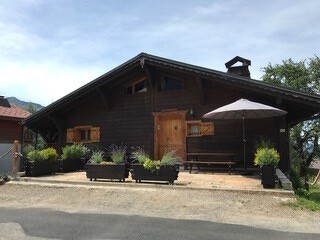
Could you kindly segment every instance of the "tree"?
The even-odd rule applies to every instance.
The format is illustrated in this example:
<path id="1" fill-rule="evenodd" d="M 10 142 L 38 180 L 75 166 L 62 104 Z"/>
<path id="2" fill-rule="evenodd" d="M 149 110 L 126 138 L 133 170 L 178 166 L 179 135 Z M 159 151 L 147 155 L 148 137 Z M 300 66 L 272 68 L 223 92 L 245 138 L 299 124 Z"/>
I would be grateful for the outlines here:
<path id="1" fill-rule="evenodd" d="M 264 75 L 262 76 L 263 81 L 304 91 L 311 94 L 320 94 L 320 61 L 319 57 L 315 55 L 315 57 L 303 61 L 295 62 L 291 59 L 285 60 L 280 64 L 273 65 L 269 62 L 268 66 L 263 68 Z M 300 176 L 305 176 L 307 172 L 307 168 L 311 162 L 315 157 L 320 155 L 319 143 L 320 127 L 320 116 L 316 115 L 310 120 L 298 124 L 291 128 L 290 133 L 292 151 L 293 167 L 299 167 L 300 172 Z"/>

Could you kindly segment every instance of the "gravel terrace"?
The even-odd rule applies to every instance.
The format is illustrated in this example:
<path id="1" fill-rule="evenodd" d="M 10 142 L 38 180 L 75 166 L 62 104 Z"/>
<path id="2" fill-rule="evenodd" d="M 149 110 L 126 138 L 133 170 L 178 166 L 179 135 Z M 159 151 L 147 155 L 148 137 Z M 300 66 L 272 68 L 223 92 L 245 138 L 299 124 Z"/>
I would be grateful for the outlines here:
<path id="1" fill-rule="evenodd" d="M 320 212 L 315 212 L 291 208 L 281 203 L 295 200 L 288 195 L 278 195 L 266 192 L 236 191 L 229 191 L 213 189 L 189 189 L 184 187 L 174 186 L 161 187 L 139 186 L 130 184 L 121 187 L 114 183 L 103 186 L 40 183 L 24 182 L 10 182 L 0 187 L 0 206 L 4 207 L 25 208 L 48 208 L 68 212 L 84 212 L 108 214 L 140 215 L 154 217 L 181 219 L 193 219 L 252 226 L 283 231 L 320 233 Z"/>

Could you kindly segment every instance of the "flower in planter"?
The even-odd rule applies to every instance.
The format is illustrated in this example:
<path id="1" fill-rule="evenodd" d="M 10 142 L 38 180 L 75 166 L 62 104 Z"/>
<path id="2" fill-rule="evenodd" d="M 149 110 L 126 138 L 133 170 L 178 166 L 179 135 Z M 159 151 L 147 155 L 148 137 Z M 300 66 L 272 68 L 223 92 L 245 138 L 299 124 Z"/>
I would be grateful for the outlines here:
<path id="1" fill-rule="evenodd" d="M 100 162 L 100 165 L 106 166 L 107 165 L 112 165 L 115 163 L 111 162 L 104 161 Z"/>
<path id="2" fill-rule="evenodd" d="M 131 157 L 136 161 L 143 164 L 144 168 L 152 172 L 155 172 L 159 171 L 161 166 L 172 166 L 176 164 L 176 162 L 181 161 L 180 157 L 179 157 L 175 155 L 176 151 L 174 150 L 166 152 L 163 156 L 161 160 L 154 160 L 150 159 L 149 155 L 140 147 L 133 149 L 136 150 L 132 152 Z"/>
<path id="3" fill-rule="evenodd" d="M 85 146 L 81 143 L 76 143 L 72 145 L 68 145 L 62 148 L 62 153 L 61 158 L 62 160 L 71 159 L 79 159 L 85 157 L 88 151 L 87 147 Z"/>
<path id="4" fill-rule="evenodd" d="M 180 157 L 176 155 L 176 151 L 174 150 L 170 151 L 166 151 L 161 160 L 161 165 L 174 165 L 181 161 L 182 161 Z"/>
<path id="5" fill-rule="evenodd" d="M 143 148 L 139 147 L 135 147 L 137 148 L 133 148 L 133 152 L 131 154 L 131 158 L 136 162 L 141 163 L 143 164 L 146 160 L 150 160 L 150 158 L 149 154 L 146 153 Z"/>
<path id="6" fill-rule="evenodd" d="M 152 172 L 156 172 L 160 170 L 161 164 L 160 160 L 154 160 L 148 159 L 143 163 L 143 167 L 148 170 Z"/>
<path id="7" fill-rule="evenodd" d="M 91 158 L 89 160 L 90 163 L 102 164 L 100 163 L 105 162 L 104 159 L 104 153 L 101 151 L 94 151 L 92 154 Z"/>
<path id="8" fill-rule="evenodd" d="M 47 148 L 40 151 L 38 150 L 34 150 L 28 153 L 28 159 L 25 163 L 25 171 L 27 176 L 36 176 L 54 173 L 58 171 L 58 160 L 57 162 L 58 155 L 55 149 L 51 148 Z"/>
<path id="9" fill-rule="evenodd" d="M 51 148 L 45 148 L 47 149 L 39 150 L 34 150 L 29 152 L 28 155 L 27 155 L 30 160 L 35 161 L 56 161 L 58 157 L 58 155 L 55 149 Z"/>
<path id="10" fill-rule="evenodd" d="M 117 146 L 113 144 L 112 145 L 108 147 L 108 149 L 109 155 L 111 159 L 114 164 L 121 164 L 126 162 L 126 150 L 127 150 L 126 146 L 121 144 L 120 146 Z"/>

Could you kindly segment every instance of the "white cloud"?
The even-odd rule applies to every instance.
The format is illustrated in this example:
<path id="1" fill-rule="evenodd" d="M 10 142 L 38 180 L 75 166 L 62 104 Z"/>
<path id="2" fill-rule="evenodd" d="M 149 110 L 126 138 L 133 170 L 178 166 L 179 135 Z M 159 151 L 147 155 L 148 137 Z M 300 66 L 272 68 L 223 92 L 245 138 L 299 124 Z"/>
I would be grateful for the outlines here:
<path id="1" fill-rule="evenodd" d="M 0 82 L 0 88 L 3 92 L 0 94 L 4 94 L 8 97 L 11 96 L 15 96 L 22 100 L 36 102 L 45 105 L 47 105 L 55 101 L 78 88 L 102 74 L 100 70 L 93 67 L 82 68 L 72 67 L 64 67 L 61 65 L 57 65 L 54 63 L 40 63 L 32 65 L 28 65 L 22 66 L 12 62 L 7 64 L 2 63 L 2 67 L 0 70 L 1 79 L 6 80 Z"/>
<path id="2" fill-rule="evenodd" d="M 37 101 L 46 105 L 99 76 L 143 51 L 152 54 L 222 71 L 226 71 L 224 63 L 237 55 L 252 60 L 251 75 L 255 78 L 260 78 L 262 74 L 259 68 L 267 66 L 268 62 L 279 63 L 284 59 L 291 58 L 301 60 L 320 53 L 318 41 L 320 37 L 319 17 L 320 1 L 270 1 L 264 2 L 250 1 L 242 2 L 229 0 L 227 5 L 224 1 L 147 1 L 96 1 L 92 2 L 82 1 L 3 1 L 0 7 L 0 82 L 1 94 L 16 96 L 25 100 Z"/>

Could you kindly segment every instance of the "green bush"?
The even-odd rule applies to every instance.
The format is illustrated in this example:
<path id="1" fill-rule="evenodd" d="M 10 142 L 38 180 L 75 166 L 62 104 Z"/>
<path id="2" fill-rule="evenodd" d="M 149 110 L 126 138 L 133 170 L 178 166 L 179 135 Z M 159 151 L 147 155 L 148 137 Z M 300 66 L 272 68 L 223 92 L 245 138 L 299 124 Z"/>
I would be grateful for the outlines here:
<path id="1" fill-rule="evenodd" d="M 265 165 L 270 165 L 277 166 L 280 160 L 280 156 L 278 152 L 273 148 L 258 148 L 255 154 L 254 163 L 255 165 L 259 165 L 261 167 Z"/>
<path id="2" fill-rule="evenodd" d="M 32 150 L 34 151 L 30 151 L 27 155 L 27 157 L 31 160 L 35 161 L 39 161 L 43 160 L 39 150 Z"/>
<path id="3" fill-rule="evenodd" d="M 299 172 L 296 168 L 292 167 L 289 172 L 289 178 L 292 183 L 292 185 L 295 190 L 300 189 L 304 187 L 304 184 L 302 178 L 299 177 Z"/>
<path id="4" fill-rule="evenodd" d="M 89 161 L 91 163 L 102 164 L 100 163 L 105 162 L 104 159 L 104 153 L 101 151 L 97 151 L 93 152 L 93 153 Z"/>
<path id="5" fill-rule="evenodd" d="M 45 149 L 40 151 L 40 154 L 43 159 L 47 161 L 56 161 L 58 159 L 58 155 L 56 150 L 53 148 L 47 148 Z"/>
<path id="6" fill-rule="evenodd" d="M 85 146 L 81 143 L 76 143 L 72 145 L 68 145 L 62 148 L 62 153 L 61 158 L 62 160 L 71 159 L 77 159 L 85 157 L 88 150 L 86 146 Z"/>
<path id="7" fill-rule="evenodd" d="M 34 150 L 28 153 L 27 155 L 30 160 L 37 161 L 56 161 L 58 157 L 58 155 L 55 149 L 53 148 L 45 148 L 47 149 L 39 150 Z"/>
<path id="8" fill-rule="evenodd" d="M 113 163 L 118 164 L 124 163 L 126 160 L 126 146 L 122 145 L 118 146 L 114 145 L 110 145 L 108 149 L 109 155 Z"/>

